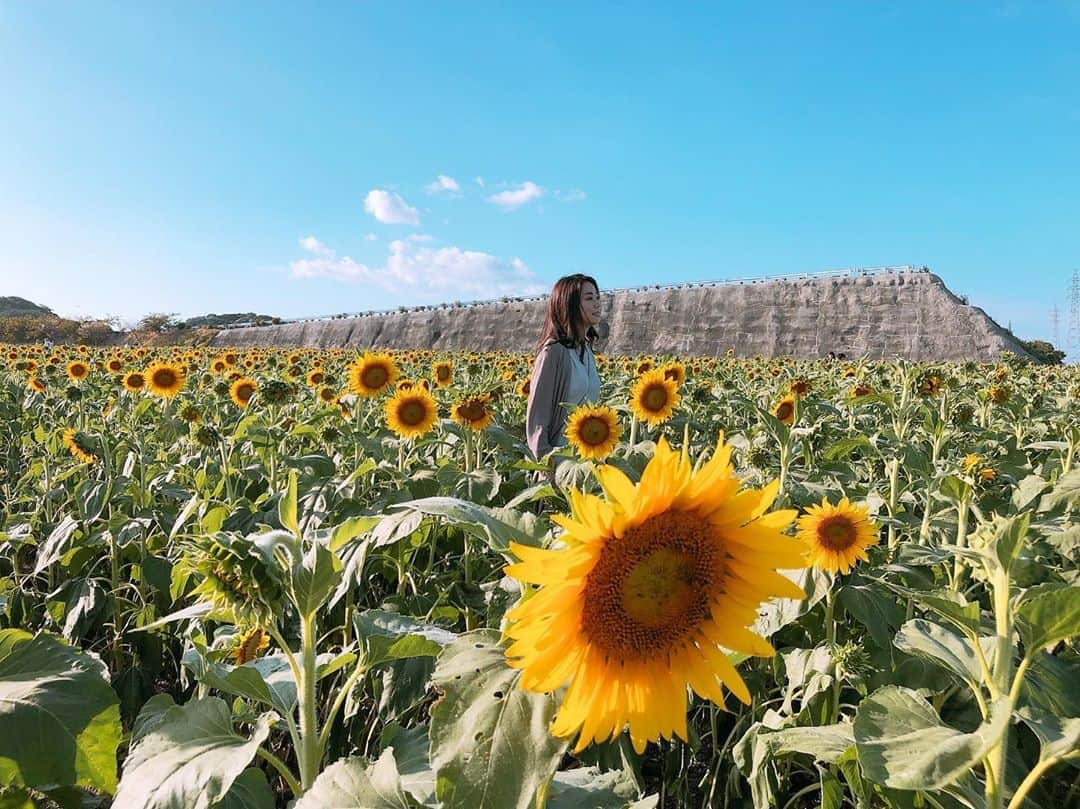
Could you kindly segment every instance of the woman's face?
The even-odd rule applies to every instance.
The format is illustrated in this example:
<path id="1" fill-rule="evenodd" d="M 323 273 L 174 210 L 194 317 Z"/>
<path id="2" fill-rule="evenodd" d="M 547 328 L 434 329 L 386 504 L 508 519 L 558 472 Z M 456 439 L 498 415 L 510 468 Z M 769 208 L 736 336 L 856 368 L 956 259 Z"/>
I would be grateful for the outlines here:
<path id="1" fill-rule="evenodd" d="M 600 296 L 597 288 L 589 282 L 583 285 L 581 292 L 581 303 L 580 307 L 583 321 L 587 327 L 594 327 L 600 321 L 601 315 L 601 305 Z"/>

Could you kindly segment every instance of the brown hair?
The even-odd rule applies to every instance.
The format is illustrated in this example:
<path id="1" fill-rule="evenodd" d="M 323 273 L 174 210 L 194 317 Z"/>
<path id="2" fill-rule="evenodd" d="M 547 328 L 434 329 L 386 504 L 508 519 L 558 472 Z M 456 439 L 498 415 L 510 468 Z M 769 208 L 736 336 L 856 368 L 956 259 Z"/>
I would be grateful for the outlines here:
<path id="1" fill-rule="evenodd" d="M 582 274 L 573 274 L 559 279 L 554 285 L 549 299 L 545 321 L 536 347 L 537 354 L 549 341 L 555 341 L 569 348 L 580 348 L 583 359 L 585 344 L 591 348 L 598 335 L 593 326 L 586 327 L 581 314 L 581 303 L 583 287 L 590 283 L 599 293 L 599 286 L 593 277 Z"/>

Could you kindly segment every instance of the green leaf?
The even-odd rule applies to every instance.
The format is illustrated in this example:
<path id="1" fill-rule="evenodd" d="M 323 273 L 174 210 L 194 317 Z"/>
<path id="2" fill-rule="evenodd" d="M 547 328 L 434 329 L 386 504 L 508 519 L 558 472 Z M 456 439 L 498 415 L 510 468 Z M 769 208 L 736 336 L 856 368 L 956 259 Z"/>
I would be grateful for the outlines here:
<path id="1" fill-rule="evenodd" d="M 534 546 L 538 544 L 536 535 L 523 528 L 521 515 L 506 509 L 496 510 L 469 501 L 451 497 L 429 497 L 396 504 L 392 507 L 430 516 L 440 516 L 449 522 L 460 526 L 489 544 L 493 550 L 506 551 L 511 541 Z M 376 540 L 376 546 L 387 543 Z"/>
<path id="2" fill-rule="evenodd" d="M 1020 712 L 1024 721 L 1038 737 L 1041 744 L 1040 761 L 1073 753 L 1080 749 L 1080 717 L 1063 718 L 1047 713 L 1028 709 Z"/>
<path id="3" fill-rule="evenodd" d="M 879 648 L 887 649 L 895 630 L 904 619 L 904 611 L 888 591 L 873 583 L 865 584 L 849 584 L 840 588 L 836 593 L 837 602 L 860 624 L 866 628 Z"/>
<path id="4" fill-rule="evenodd" d="M 974 645 L 971 640 L 956 633 L 947 627 L 921 619 L 913 619 L 904 624 L 894 638 L 894 645 L 903 652 L 935 661 L 966 682 L 975 687 L 984 680 Z M 995 638 L 984 638 L 983 649 L 987 661 L 992 660 Z"/>
<path id="5" fill-rule="evenodd" d="M 229 707 L 220 699 L 212 697 L 192 701 L 182 706 L 174 706 L 165 711 L 158 726 L 145 734 L 130 752 L 112 809 L 208 809 L 224 798 L 253 759 L 259 746 L 268 737 L 273 714 L 264 714 L 256 720 L 250 739 L 234 732 Z"/>
<path id="6" fill-rule="evenodd" d="M 274 809 L 275 805 L 274 794 L 263 771 L 255 766 L 244 770 L 241 774 L 233 783 L 225 797 L 215 805 L 213 809 Z"/>
<path id="7" fill-rule="evenodd" d="M 444 809 L 526 809 L 532 806 L 536 792 L 554 773 L 568 743 L 551 735 L 549 728 L 557 707 L 553 697 L 519 690 L 520 671 L 508 668 L 497 631 L 482 630 L 459 637 L 441 653 L 432 681 L 444 696 L 432 707 L 429 731 L 431 763 L 437 777 L 437 796 Z"/>
<path id="8" fill-rule="evenodd" d="M 1051 491 L 1042 497 L 1038 508 L 1040 512 L 1050 511 L 1062 506 L 1071 506 L 1080 501 L 1080 467 L 1062 476 L 1057 480 Z"/>
<path id="9" fill-rule="evenodd" d="M 0 750 L 0 786 L 17 785 L 21 786 L 80 785 L 111 793 L 116 789 L 116 752 L 121 736 L 118 698 L 109 683 L 106 667 L 96 658 L 70 647 L 52 635 L 41 634 L 35 637 L 18 629 L 0 630 Z"/>
<path id="10" fill-rule="evenodd" d="M 68 548 L 72 537 L 79 524 L 72 516 L 66 516 L 52 531 L 49 536 L 39 549 L 35 566 L 33 571 L 34 575 L 39 574 L 61 558 Z"/>
<path id="11" fill-rule="evenodd" d="M 295 536 L 299 536 L 299 529 L 297 513 L 297 473 L 295 469 L 290 471 L 287 488 L 278 503 L 278 517 L 280 525 L 286 530 L 290 531 Z"/>
<path id="12" fill-rule="evenodd" d="M 805 614 L 824 598 L 832 583 L 831 576 L 817 568 L 809 567 L 801 569 L 783 570 L 777 571 L 794 582 L 806 592 L 806 598 L 799 600 L 787 598 L 770 600 L 761 606 L 758 612 L 758 617 L 752 629 L 755 633 L 767 638 Z"/>
<path id="13" fill-rule="evenodd" d="M 1014 490 L 1011 498 L 1014 509 L 1018 512 L 1025 510 L 1041 494 L 1048 484 L 1045 479 L 1037 475 L 1028 475 L 1022 479 Z"/>
<path id="14" fill-rule="evenodd" d="M 555 773 L 549 789 L 546 809 L 625 809 L 637 795 L 637 786 L 632 776 L 623 770 L 602 771 L 595 767 L 579 767 L 574 769 Z"/>
<path id="15" fill-rule="evenodd" d="M 331 551 L 336 551 L 357 537 L 368 532 L 382 519 L 377 516 L 357 516 L 341 522 L 332 529 L 328 546 Z"/>
<path id="16" fill-rule="evenodd" d="M 257 701 L 274 708 L 283 714 L 292 714 L 297 702 L 297 686 L 287 659 L 284 654 L 267 655 L 240 666 L 234 666 L 209 661 L 196 649 L 190 649 L 183 655 L 182 664 L 191 671 L 199 681 L 210 687 L 231 695 L 240 696 Z"/>
<path id="17" fill-rule="evenodd" d="M 1044 592 L 1021 605 L 1018 612 L 1017 625 L 1026 646 L 1026 654 L 1030 656 L 1044 647 L 1080 634 L 1080 587 L 1072 586 Z"/>
<path id="18" fill-rule="evenodd" d="M 364 665 L 371 667 L 386 661 L 416 657 L 435 657 L 457 638 L 455 634 L 434 625 L 422 623 L 411 617 L 381 610 L 368 610 L 354 615 L 354 625 L 358 636 L 363 639 L 365 648 Z"/>
<path id="19" fill-rule="evenodd" d="M 1023 681 L 1020 693 L 1022 705 L 1058 715 L 1068 717 L 1080 716 L 1080 691 L 1075 684 L 1080 681 L 1080 662 L 1063 659 L 1044 652 L 1039 652 L 1034 656 Z"/>
<path id="20" fill-rule="evenodd" d="M 422 809 L 421 805 L 410 795 L 402 787 L 392 749 L 387 749 L 375 763 L 369 767 L 364 759 L 355 757 L 339 761 L 326 768 L 316 779 L 310 788 L 296 803 L 294 809 L 406 809 Z"/>
<path id="21" fill-rule="evenodd" d="M 897 686 L 885 686 L 861 701 L 853 725 L 854 734 L 859 760 L 866 778 L 881 785 L 906 790 L 940 789 L 954 782 L 975 766 L 1000 739 L 1010 720 L 1010 706 L 1006 698 L 991 705 L 989 720 L 972 733 L 963 733 L 943 724 L 931 705 L 915 691 Z"/>
<path id="22" fill-rule="evenodd" d="M 305 555 L 302 564 L 292 566 L 292 584 L 298 610 L 305 616 L 311 616 L 324 604 L 337 586 L 342 577 L 342 565 L 340 560 L 335 554 L 320 543 L 315 542 Z"/>

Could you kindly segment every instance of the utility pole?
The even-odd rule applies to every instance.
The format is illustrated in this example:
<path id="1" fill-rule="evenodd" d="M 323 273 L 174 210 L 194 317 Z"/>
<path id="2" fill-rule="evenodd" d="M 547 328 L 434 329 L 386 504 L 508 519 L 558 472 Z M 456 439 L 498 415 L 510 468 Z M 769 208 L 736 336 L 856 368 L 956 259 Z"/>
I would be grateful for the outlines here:
<path id="1" fill-rule="evenodd" d="M 1074 271 L 1069 288 L 1068 297 L 1069 313 L 1067 341 L 1069 348 L 1080 350 L 1080 271 Z"/>
<path id="2" fill-rule="evenodd" d="M 1050 315 L 1052 343 L 1055 348 L 1060 348 L 1060 312 L 1057 304 L 1053 304 Z"/>

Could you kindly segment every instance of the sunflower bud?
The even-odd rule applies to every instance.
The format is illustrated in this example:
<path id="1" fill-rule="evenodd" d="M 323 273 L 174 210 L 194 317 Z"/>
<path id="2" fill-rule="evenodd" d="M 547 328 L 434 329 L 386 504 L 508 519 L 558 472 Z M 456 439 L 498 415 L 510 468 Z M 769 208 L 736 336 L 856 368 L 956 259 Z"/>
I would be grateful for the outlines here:
<path id="1" fill-rule="evenodd" d="M 230 611 L 235 620 L 259 624 L 266 623 L 280 611 L 285 595 L 283 572 L 275 560 L 250 539 L 220 533 L 200 538 L 190 545 L 185 556 L 184 564 L 202 579 L 194 591 L 195 595 L 219 608 Z"/>

